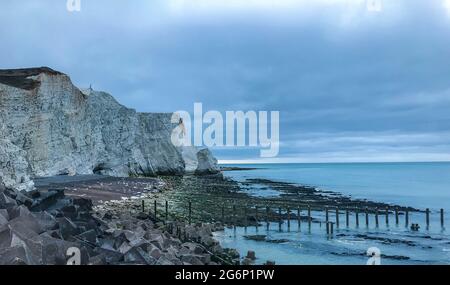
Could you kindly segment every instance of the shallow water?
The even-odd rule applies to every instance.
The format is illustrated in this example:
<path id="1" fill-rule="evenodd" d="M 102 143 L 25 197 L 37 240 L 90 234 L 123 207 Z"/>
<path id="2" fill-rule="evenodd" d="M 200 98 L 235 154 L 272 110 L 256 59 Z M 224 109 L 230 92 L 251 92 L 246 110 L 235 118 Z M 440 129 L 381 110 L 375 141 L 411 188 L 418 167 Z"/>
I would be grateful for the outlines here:
<path id="1" fill-rule="evenodd" d="M 414 207 L 422 209 L 431 208 L 430 226 L 427 230 L 425 223 L 425 215 L 421 213 L 411 213 L 409 223 L 418 223 L 422 227 L 417 231 L 411 231 L 410 227 L 405 226 L 404 216 L 400 216 L 398 225 L 395 224 L 395 218 L 391 214 L 389 226 L 385 226 L 385 215 L 379 215 L 379 227 L 376 227 L 374 217 L 370 216 L 368 228 L 365 224 L 365 218 L 361 213 L 359 227 L 356 227 L 354 213 L 349 218 L 349 227 L 345 227 L 345 215 L 340 215 L 341 227 L 335 228 L 333 236 L 327 235 L 324 224 L 313 223 L 310 230 L 307 223 L 302 223 L 299 230 L 297 221 L 291 221 L 290 232 L 285 221 L 280 232 L 278 223 L 271 223 L 268 231 L 265 224 L 257 229 L 255 227 L 230 229 L 215 234 L 223 246 L 237 248 L 243 256 L 249 250 L 255 250 L 258 257 L 256 263 L 262 263 L 268 260 L 273 260 L 278 264 L 365 264 L 368 258 L 365 254 L 369 247 L 378 247 L 382 253 L 381 264 L 450 264 L 450 232 L 440 226 L 439 208 L 444 208 L 448 214 L 450 208 L 450 163 L 378 163 L 374 164 L 358 163 L 356 164 L 309 164 L 245 165 L 245 167 L 256 167 L 260 169 L 240 171 L 228 171 L 224 174 L 240 182 L 250 178 L 265 178 L 277 181 L 292 182 L 316 187 L 322 190 L 339 192 L 353 197 Z M 251 195 L 267 197 L 279 195 L 273 189 L 256 185 L 245 191 Z M 244 235 L 266 235 L 269 240 L 286 240 L 282 243 L 248 240 Z M 313 216 L 323 221 L 325 220 L 323 212 L 313 212 Z M 444 223 L 448 224 L 448 215 Z M 330 221 L 336 218 L 331 215 Z"/>

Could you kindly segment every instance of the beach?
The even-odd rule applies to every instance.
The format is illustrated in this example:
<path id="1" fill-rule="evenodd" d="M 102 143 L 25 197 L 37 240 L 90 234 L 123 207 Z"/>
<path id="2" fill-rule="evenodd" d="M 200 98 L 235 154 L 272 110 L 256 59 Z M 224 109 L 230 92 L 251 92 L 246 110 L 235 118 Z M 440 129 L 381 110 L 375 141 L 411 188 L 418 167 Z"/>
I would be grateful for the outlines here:
<path id="1" fill-rule="evenodd" d="M 217 175 L 199 176 L 163 176 L 148 178 L 116 178 L 97 176 L 79 178 L 61 177 L 35 180 L 39 188 L 60 187 L 69 195 L 94 198 L 95 209 L 112 208 L 121 213 L 128 211 L 140 211 L 143 202 L 150 215 L 154 210 L 156 200 L 157 214 L 164 219 L 196 223 L 203 222 L 223 225 L 214 231 L 214 238 L 219 241 L 222 247 L 235 248 L 239 251 L 242 263 L 248 251 L 255 251 L 257 257 L 253 264 L 262 264 L 270 260 L 280 264 L 363 264 L 367 261 L 366 250 L 371 247 L 380 248 L 383 264 L 448 264 L 450 241 L 447 231 L 441 227 L 438 208 L 430 208 L 430 224 L 428 229 L 425 224 L 425 209 L 420 202 L 408 204 L 409 199 L 391 201 L 386 193 L 377 193 L 367 192 L 366 197 L 355 191 L 354 195 L 325 186 L 314 187 L 312 183 L 300 183 L 291 177 L 290 183 L 286 177 L 291 172 L 299 173 L 294 166 L 273 165 L 255 166 L 234 166 Z M 358 166 L 338 166 L 354 173 L 362 171 Z M 327 231 L 327 220 L 333 224 L 333 234 Z M 417 231 L 411 230 L 412 223 L 418 223 L 421 228 Z M 312 167 L 318 169 L 321 165 L 308 165 L 305 171 L 310 172 Z M 277 172 L 283 172 L 285 176 L 273 179 Z M 332 166 L 326 165 L 325 170 L 329 171 Z M 335 220 L 337 208 L 339 221 Z M 444 164 L 433 167 L 449 167 Z M 386 207 L 389 213 L 386 221 Z M 308 207 L 312 210 L 309 217 Z M 371 185 L 361 186 L 366 189 Z M 396 210 L 400 212 L 396 218 Z"/>

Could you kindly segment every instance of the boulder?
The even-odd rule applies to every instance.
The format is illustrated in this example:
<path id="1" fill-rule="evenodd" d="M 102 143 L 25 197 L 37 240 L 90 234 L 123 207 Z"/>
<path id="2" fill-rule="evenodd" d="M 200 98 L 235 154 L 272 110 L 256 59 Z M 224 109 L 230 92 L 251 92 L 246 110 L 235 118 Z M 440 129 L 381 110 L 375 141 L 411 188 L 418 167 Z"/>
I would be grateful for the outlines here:
<path id="1" fill-rule="evenodd" d="M 0 227 L 8 223 L 8 221 L 4 216 L 0 214 Z"/>
<path id="2" fill-rule="evenodd" d="M 41 226 L 36 218 L 30 214 L 26 215 L 22 215 L 17 217 L 10 220 L 8 225 L 12 230 L 17 231 L 23 232 L 28 231 L 32 232 L 38 235 L 44 232 L 44 228 Z"/>
<path id="3" fill-rule="evenodd" d="M 165 266 L 175 265 L 175 263 L 166 257 L 165 256 L 161 256 L 156 263 L 156 265 L 160 265 Z"/>
<path id="4" fill-rule="evenodd" d="M 124 257 L 124 261 L 127 263 L 138 264 L 153 265 L 156 263 L 156 259 L 151 256 L 141 248 L 139 247 L 134 247 L 125 253 Z"/>
<path id="5" fill-rule="evenodd" d="M 76 236 L 76 238 L 81 239 L 79 240 L 90 242 L 88 243 L 96 244 L 97 242 L 97 234 L 95 230 L 91 229 L 91 230 L 86 231 Z"/>
<path id="6" fill-rule="evenodd" d="M 186 255 L 182 255 L 180 258 L 180 260 L 184 263 L 192 265 L 204 265 L 204 263 L 199 259 L 203 257 L 200 255 L 188 254 Z"/>
<path id="7" fill-rule="evenodd" d="M 27 260 L 28 260 L 26 254 L 24 247 L 20 246 L 13 246 L 15 247 L 0 248 L 0 265 L 11 265 L 19 263 L 22 264 L 28 265 Z"/>
<path id="8" fill-rule="evenodd" d="M 65 217 L 57 219 L 60 233 L 63 238 L 63 239 L 67 240 L 69 237 L 74 236 L 80 233 L 80 231 L 78 227 L 70 220 Z"/>
<path id="9" fill-rule="evenodd" d="M 93 206 L 92 200 L 84 198 L 80 197 L 81 198 L 73 198 L 72 200 L 72 204 L 75 206 L 77 206 L 77 210 L 80 211 L 91 211 Z"/>
<path id="10" fill-rule="evenodd" d="M 70 256 L 67 255 L 68 249 L 74 247 L 80 249 L 81 264 L 88 264 L 89 260 L 89 255 L 85 247 L 78 243 L 70 242 L 60 239 L 56 239 L 45 233 L 40 236 L 42 239 L 42 264 L 55 265 L 66 265 L 67 261 Z"/>
<path id="11" fill-rule="evenodd" d="M 199 245 L 195 243 L 189 242 L 185 242 L 187 243 L 183 243 L 182 246 L 189 249 L 189 251 L 190 251 L 195 254 L 200 254 L 204 253 L 204 249 Z"/>
<path id="12" fill-rule="evenodd" d="M 7 209 L 12 207 L 17 206 L 17 202 L 13 199 L 5 194 L 4 192 L 0 192 L 0 208 L 3 209 Z"/>
<path id="13" fill-rule="evenodd" d="M 51 215 L 48 213 L 44 211 L 45 212 L 35 212 L 31 214 L 36 218 L 36 220 L 40 226 L 41 227 L 46 231 L 48 231 L 55 230 L 58 226 L 56 219 Z"/>
<path id="14" fill-rule="evenodd" d="M 16 223 L 22 217 L 17 217 L 13 223 L 9 223 L 5 225 L 0 228 L 0 250 L 5 250 L 5 254 L 9 255 L 12 251 L 7 251 L 8 248 L 11 249 L 18 254 L 17 256 L 27 264 L 31 265 L 38 264 L 42 264 L 42 242 L 38 234 L 32 230 L 26 227 L 27 225 L 20 223 Z M 5 262 L 13 262 L 9 257 L 3 260 L 4 264 L 9 264 Z"/>
<path id="15" fill-rule="evenodd" d="M 246 256 L 246 258 L 247 258 L 251 260 L 256 260 L 256 255 L 255 251 L 253 251 L 249 250 Z"/>
<path id="16" fill-rule="evenodd" d="M 124 255 L 116 251 L 103 248 L 96 247 L 94 250 L 94 252 L 102 256 L 107 264 L 116 264 L 124 261 Z"/>
<path id="17" fill-rule="evenodd" d="M 0 216 L 1 216 L 7 220 L 9 220 L 9 215 L 7 209 L 0 209 Z"/>
<path id="18" fill-rule="evenodd" d="M 147 251 L 150 255 L 151 256 L 157 260 L 161 257 L 162 253 L 160 249 L 154 245 L 152 244 L 151 244 L 147 247 Z"/>
<path id="19" fill-rule="evenodd" d="M 34 199 L 32 206 L 29 208 L 33 211 L 44 211 L 49 209 L 53 206 L 56 205 L 58 201 L 59 201 L 65 197 L 64 192 L 64 190 L 60 189 L 51 189 L 45 192 L 41 192 L 39 198 Z"/>

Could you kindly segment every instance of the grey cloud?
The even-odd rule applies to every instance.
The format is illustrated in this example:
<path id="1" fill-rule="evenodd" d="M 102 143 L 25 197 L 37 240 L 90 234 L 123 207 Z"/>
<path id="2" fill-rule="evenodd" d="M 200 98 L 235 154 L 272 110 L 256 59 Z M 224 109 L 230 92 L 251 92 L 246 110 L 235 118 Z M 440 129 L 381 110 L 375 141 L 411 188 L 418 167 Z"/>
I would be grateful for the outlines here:
<path id="1" fill-rule="evenodd" d="M 440 0 L 422 1 L 401 0 L 386 1 L 383 13 L 369 15 L 362 5 L 349 8 L 337 5 L 321 6 L 323 1 L 308 6 L 262 12 L 251 8 L 241 9 L 200 10 L 192 8 L 179 12 L 172 11 L 168 1 L 140 1 L 82 0 L 82 12 L 70 14 L 65 9 L 65 1 L 23 1 L 5 0 L 0 5 L 0 61 L 4 68 L 46 65 L 70 74 L 75 83 L 83 87 L 92 83 L 94 88 L 111 92 L 121 103 L 142 111 L 159 111 L 192 110 L 194 102 L 203 102 L 205 109 L 230 110 L 279 110 L 281 114 L 282 157 L 291 159 L 334 159 L 348 155 L 358 159 L 372 159 L 377 154 L 381 157 L 395 157 L 396 150 L 406 160 L 409 149 L 414 148 L 411 157 L 426 159 L 427 152 L 432 160 L 438 151 L 444 156 L 449 149 L 441 147 L 450 141 L 446 134 L 450 129 L 448 110 L 450 92 L 450 20 Z M 251 149 L 215 150 L 220 158 L 257 157 L 259 152 Z M 314 139 L 324 146 L 308 153 L 298 149 Z M 440 141 L 432 137 L 426 145 L 421 135 L 441 136 Z M 375 139 L 377 148 L 368 149 L 367 144 Z M 409 137 L 394 144 L 391 138 Z M 346 140 L 343 133 L 352 133 Z M 345 142 L 345 153 L 341 148 Z"/>

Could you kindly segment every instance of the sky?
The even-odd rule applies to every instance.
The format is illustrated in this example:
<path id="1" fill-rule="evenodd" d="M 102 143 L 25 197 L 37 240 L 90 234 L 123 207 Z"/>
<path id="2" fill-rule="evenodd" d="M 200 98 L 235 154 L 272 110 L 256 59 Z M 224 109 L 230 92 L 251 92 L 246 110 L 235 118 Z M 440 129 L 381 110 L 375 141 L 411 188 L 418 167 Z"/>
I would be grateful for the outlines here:
<path id="1" fill-rule="evenodd" d="M 0 68 L 47 66 L 70 75 L 73 82 L 82 89 L 92 84 L 94 89 L 109 92 L 121 103 L 140 112 L 173 112 L 179 110 L 193 111 L 194 102 L 202 102 L 204 110 L 233 111 L 280 111 L 280 152 L 277 158 L 261 159 L 258 147 L 217 147 L 212 150 L 221 162 L 359 162 L 404 161 L 450 161 L 450 0 L 370 0 L 381 4 L 369 5 L 366 0 L 235 0 L 81 0 L 81 12 L 68 12 L 65 0 L 2 0 L 0 6 Z"/>

